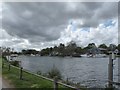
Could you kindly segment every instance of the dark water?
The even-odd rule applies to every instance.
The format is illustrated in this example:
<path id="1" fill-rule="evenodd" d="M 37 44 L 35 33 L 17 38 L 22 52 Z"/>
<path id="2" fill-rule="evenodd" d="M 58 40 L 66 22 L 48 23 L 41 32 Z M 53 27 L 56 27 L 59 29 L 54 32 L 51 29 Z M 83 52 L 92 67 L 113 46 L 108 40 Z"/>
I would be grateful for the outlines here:
<path id="1" fill-rule="evenodd" d="M 80 83 L 82 85 L 89 87 L 105 87 L 106 84 L 107 86 L 108 74 L 108 65 L 109 59 L 107 58 L 76 58 L 64 57 L 66 58 L 58 57 L 42 57 L 36 56 L 38 57 L 30 56 L 22 56 L 18 57 L 18 61 L 19 59 L 20 61 L 21 59 L 23 68 L 35 73 L 38 71 L 42 71 L 40 72 L 45 73 L 52 69 L 53 67 L 54 66 L 59 69 L 62 74 L 62 77 L 63 75 L 64 79 L 69 78 L 69 80 L 74 82 L 75 83 Z M 118 59 L 117 59 L 115 60 L 114 61 L 114 81 L 118 81 Z"/>

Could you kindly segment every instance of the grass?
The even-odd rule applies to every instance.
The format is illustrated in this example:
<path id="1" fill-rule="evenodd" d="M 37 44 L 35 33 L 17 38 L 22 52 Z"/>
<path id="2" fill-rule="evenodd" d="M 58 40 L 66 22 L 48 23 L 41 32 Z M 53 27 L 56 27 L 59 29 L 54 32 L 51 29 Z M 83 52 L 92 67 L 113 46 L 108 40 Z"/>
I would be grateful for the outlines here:
<path id="1" fill-rule="evenodd" d="M 2 58 L 0 56 L 0 76 L 2 72 Z"/>
<path id="2" fill-rule="evenodd" d="M 11 68 L 9 72 L 8 69 L 8 64 L 4 59 L 4 66 L 2 70 L 2 74 L 6 79 L 10 80 L 11 83 L 17 88 L 53 88 L 53 82 L 52 82 L 48 80 L 46 80 L 42 78 L 26 72 L 24 70 L 23 73 L 23 78 L 21 81 L 19 78 L 20 70 L 16 68 L 11 66 Z M 67 90 L 67 87 L 60 85 L 59 84 L 59 88 L 66 88 Z M 2 61 L 2 58 L 0 58 L 0 61 Z M 1 63 L 0 63 L 1 65 L 3 64 Z"/>

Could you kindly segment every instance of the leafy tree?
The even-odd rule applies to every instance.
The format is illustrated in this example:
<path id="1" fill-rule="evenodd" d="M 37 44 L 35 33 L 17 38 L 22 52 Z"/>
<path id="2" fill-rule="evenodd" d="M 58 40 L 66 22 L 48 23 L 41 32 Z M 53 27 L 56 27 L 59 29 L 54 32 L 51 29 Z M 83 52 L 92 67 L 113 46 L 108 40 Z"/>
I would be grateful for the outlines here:
<path id="1" fill-rule="evenodd" d="M 120 54 L 120 45 L 119 43 L 117 47 L 118 51 L 119 56 Z"/>
<path id="2" fill-rule="evenodd" d="M 83 54 L 83 49 L 81 47 L 77 47 L 75 50 L 75 52 L 79 54 Z"/>
<path id="3" fill-rule="evenodd" d="M 23 49 L 22 52 L 22 54 L 26 55 L 26 54 L 30 55 L 31 54 L 35 54 L 33 55 L 39 54 L 39 51 L 37 51 L 33 49 L 26 49 L 28 50 Z"/>
<path id="4" fill-rule="evenodd" d="M 61 43 L 60 44 L 58 47 L 58 51 L 61 56 L 65 56 L 65 45 Z"/>
<path id="5" fill-rule="evenodd" d="M 118 47 L 114 44 L 110 44 L 108 48 L 109 51 L 113 51 Z"/>
<path id="6" fill-rule="evenodd" d="M 1 48 L 2 50 L 2 56 L 6 56 L 11 54 L 11 48 L 9 47 L 5 47 Z"/>
<path id="7" fill-rule="evenodd" d="M 100 48 L 108 49 L 106 48 L 108 48 L 105 44 L 101 44 L 97 47 Z"/>
<path id="8" fill-rule="evenodd" d="M 71 41 L 71 43 L 70 41 L 66 47 L 66 53 L 69 55 L 67 56 L 71 56 L 75 51 L 75 50 L 77 47 L 76 43 L 73 41 Z"/>
<path id="9" fill-rule="evenodd" d="M 42 56 L 46 56 L 50 54 L 50 49 L 48 48 L 44 49 L 42 49 L 40 53 L 41 55 Z"/>
<path id="10" fill-rule="evenodd" d="M 83 48 L 83 52 L 84 54 L 90 52 L 88 51 L 94 47 L 96 47 L 95 43 L 89 43 L 88 46 Z"/>
<path id="11" fill-rule="evenodd" d="M 118 44 L 118 47 L 117 47 L 120 52 L 120 44 Z"/>

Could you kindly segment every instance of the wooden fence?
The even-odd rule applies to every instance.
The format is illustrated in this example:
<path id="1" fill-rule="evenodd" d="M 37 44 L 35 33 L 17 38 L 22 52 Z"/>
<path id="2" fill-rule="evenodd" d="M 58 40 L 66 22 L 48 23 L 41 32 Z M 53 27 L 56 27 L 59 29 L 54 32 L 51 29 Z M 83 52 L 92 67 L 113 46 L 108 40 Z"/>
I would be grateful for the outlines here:
<path id="1" fill-rule="evenodd" d="M 8 66 L 8 71 L 12 70 L 11 69 L 11 67 L 13 67 L 20 70 L 20 72 L 19 77 L 21 81 L 23 78 L 23 71 L 27 73 L 31 74 L 44 79 L 49 81 L 53 82 L 53 84 L 54 90 L 58 90 L 58 86 L 59 84 L 72 89 L 75 90 L 82 90 L 80 89 L 70 85 L 68 85 L 64 83 L 58 81 L 57 77 L 56 77 L 53 79 L 48 78 L 41 75 L 36 74 L 22 68 L 23 67 L 18 67 L 14 66 L 9 63 Z M 5 63 L 2 63 L 2 68 L 4 68 Z"/>

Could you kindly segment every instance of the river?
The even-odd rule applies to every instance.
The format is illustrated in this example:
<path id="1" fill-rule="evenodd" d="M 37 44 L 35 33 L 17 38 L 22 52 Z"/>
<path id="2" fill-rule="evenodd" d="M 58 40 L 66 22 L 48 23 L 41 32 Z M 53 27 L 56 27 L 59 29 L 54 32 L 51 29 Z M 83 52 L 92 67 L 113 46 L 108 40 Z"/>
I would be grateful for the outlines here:
<path id="1" fill-rule="evenodd" d="M 69 80 L 75 83 L 79 83 L 84 86 L 91 87 L 105 87 L 106 84 L 107 86 L 108 76 L 108 68 L 109 58 L 80 58 L 62 57 L 51 57 L 29 56 L 19 56 L 18 59 L 19 60 L 23 62 L 21 64 L 23 68 L 32 72 L 36 73 L 38 71 L 42 71 L 40 72 L 45 73 L 49 71 L 54 67 L 56 67 L 61 73 L 64 79 L 69 78 Z M 114 81 L 118 81 L 118 59 L 117 59 L 113 61 L 114 65 Z"/>

